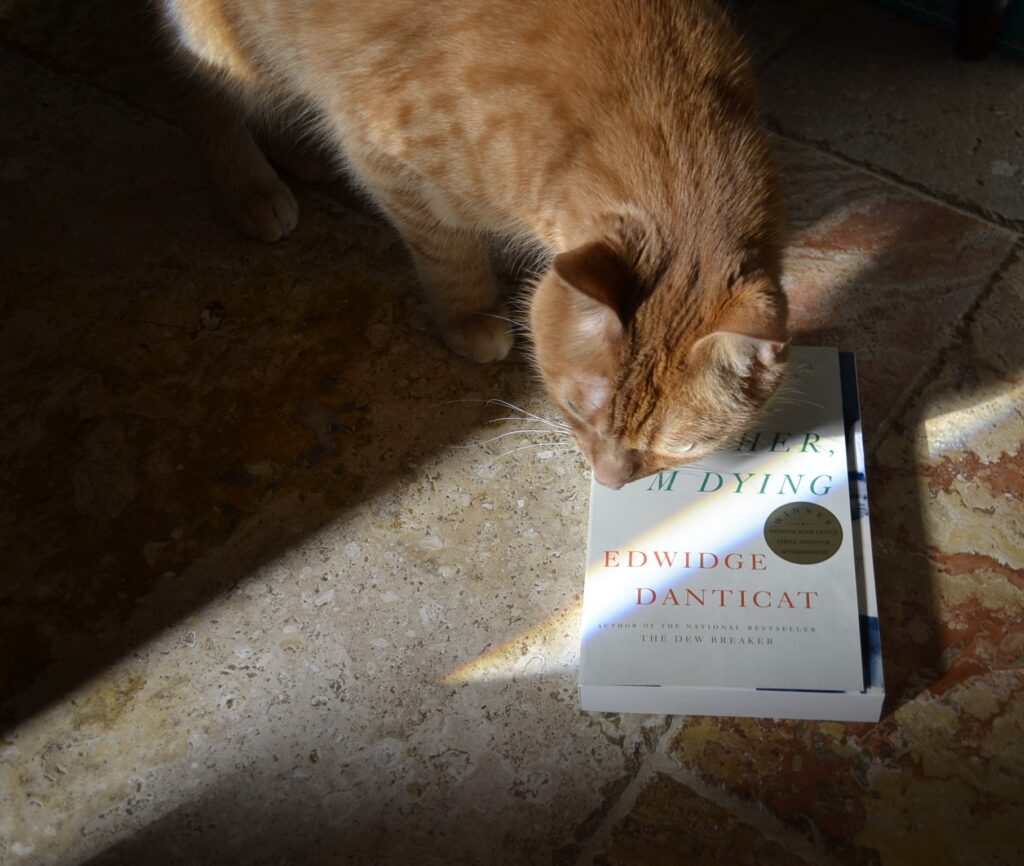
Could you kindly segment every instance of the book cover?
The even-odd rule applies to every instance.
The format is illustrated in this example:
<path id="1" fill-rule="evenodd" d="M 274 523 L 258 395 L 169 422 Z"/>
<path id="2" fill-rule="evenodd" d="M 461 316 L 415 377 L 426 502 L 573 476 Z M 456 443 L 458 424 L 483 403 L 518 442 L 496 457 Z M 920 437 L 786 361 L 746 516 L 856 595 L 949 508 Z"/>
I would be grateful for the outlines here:
<path id="1" fill-rule="evenodd" d="M 584 603 L 580 680 L 582 708 L 609 711 L 708 713 L 824 718 L 877 718 L 881 705 L 880 657 L 855 374 L 852 357 L 825 348 L 792 348 L 790 383 L 759 424 L 728 448 L 698 462 L 631 483 L 616 492 L 593 484 Z"/>

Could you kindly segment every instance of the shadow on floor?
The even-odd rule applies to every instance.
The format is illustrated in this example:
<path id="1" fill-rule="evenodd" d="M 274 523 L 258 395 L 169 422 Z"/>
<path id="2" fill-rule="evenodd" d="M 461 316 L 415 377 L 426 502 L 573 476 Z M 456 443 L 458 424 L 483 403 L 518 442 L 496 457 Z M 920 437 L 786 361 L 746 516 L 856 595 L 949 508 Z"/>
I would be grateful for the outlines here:
<path id="1" fill-rule="evenodd" d="M 223 219 L 187 142 L 174 128 L 13 58 L 7 63 L 11 110 L 3 145 L 24 164 L 25 177 L 4 204 L 19 217 L 6 236 L 3 352 L 6 486 L 0 690 L 4 728 L 32 715 L 314 531 L 418 473 L 434 454 L 469 437 L 495 410 L 481 404 L 492 397 L 518 402 L 533 376 L 521 357 L 492 368 L 475 367 L 450 356 L 433 334 L 403 246 L 390 228 L 311 193 L 302 194 L 303 220 L 295 236 L 269 247 L 238 237 Z"/>

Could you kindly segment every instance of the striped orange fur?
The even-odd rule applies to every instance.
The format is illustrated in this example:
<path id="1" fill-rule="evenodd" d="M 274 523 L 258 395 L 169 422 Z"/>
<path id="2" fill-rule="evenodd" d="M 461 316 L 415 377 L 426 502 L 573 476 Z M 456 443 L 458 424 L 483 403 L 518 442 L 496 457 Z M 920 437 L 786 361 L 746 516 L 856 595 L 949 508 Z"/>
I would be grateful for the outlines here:
<path id="1" fill-rule="evenodd" d="M 164 0 L 165 20 L 184 60 L 223 93 L 230 92 L 253 114 L 296 113 L 315 120 L 317 141 L 337 155 L 395 223 L 413 255 L 443 337 L 454 351 L 478 361 L 500 359 L 512 345 L 487 256 L 495 234 L 538 249 L 544 266 L 530 303 L 530 322 L 539 370 L 601 481 L 616 486 L 644 473 L 703 456 L 748 423 L 777 387 L 785 366 L 786 306 L 778 284 L 781 215 L 773 169 L 759 122 L 751 64 L 730 23 L 711 0 Z M 237 115 L 217 115 L 212 102 L 192 116 L 222 190 L 242 228 L 270 240 L 287 233 L 296 221 L 294 199 L 253 145 Z"/>

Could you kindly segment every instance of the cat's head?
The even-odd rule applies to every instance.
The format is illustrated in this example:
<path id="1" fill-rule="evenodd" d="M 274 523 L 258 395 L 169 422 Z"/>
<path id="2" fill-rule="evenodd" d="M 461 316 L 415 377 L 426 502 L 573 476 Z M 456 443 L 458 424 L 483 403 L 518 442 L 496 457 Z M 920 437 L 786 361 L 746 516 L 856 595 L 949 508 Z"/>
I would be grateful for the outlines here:
<path id="1" fill-rule="evenodd" d="M 613 488 L 652 473 L 698 460 L 728 444 L 750 425 L 778 387 L 784 375 L 787 335 L 785 298 L 772 277 L 756 270 L 722 277 L 720 286 L 696 268 L 670 265 L 647 277 L 647 286 L 637 264 L 613 241 L 595 241 L 557 256 L 535 291 L 529 314 L 537 362 L 548 393 L 561 410 L 600 483 Z"/>

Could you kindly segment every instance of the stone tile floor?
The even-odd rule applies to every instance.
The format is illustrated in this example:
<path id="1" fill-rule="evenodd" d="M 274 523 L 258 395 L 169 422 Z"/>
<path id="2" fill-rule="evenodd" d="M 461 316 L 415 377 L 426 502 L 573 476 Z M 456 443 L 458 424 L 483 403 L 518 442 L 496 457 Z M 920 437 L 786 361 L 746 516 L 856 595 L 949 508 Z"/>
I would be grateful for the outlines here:
<path id="1" fill-rule="evenodd" d="M 430 333 L 408 262 L 394 233 L 329 190 L 301 188 L 302 225 L 288 242 L 267 247 L 239 238 L 222 218 L 186 140 L 168 121 L 123 29 L 135 3 L 1 3 L 0 246 L 0 398 L 3 403 L 0 628 L 0 862 L 21 864 L 198 863 L 1013 864 L 1024 859 L 1024 458 L 1023 66 L 1000 57 L 969 67 L 950 58 L 949 37 L 862 3 L 734 3 L 758 55 L 794 226 L 786 273 L 799 339 L 857 350 L 871 447 L 873 523 L 889 700 L 879 725 L 585 714 L 578 711 L 575 664 L 588 481 L 581 460 L 555 443 L 517 451 L 515 428 L 491 397 L 543 412 L 545 403 L 522 356 L 489 369 L 451 359 Z"/>

